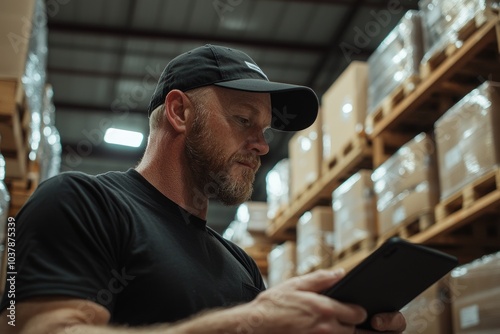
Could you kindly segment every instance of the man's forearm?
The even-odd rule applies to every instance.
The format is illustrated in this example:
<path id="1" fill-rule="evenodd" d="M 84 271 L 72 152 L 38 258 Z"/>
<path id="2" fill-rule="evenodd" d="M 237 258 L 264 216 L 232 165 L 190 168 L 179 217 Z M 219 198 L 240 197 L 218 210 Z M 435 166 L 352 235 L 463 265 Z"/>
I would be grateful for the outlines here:
<path id="1" fill-rule="evenodd" d="M 139 327 L 126 327 L 100 326 L 80 324 L 76 325 L 66 326 L 53 334 L 152 334 L 176 334 L 193 333 L 222 334 L 233 334 L 247 332 L 246 330 L 259 323 L 255 320 L 250 311 L 251 307 L 246 304 L 227 309 L 205 312 L 192 318 L 172 324 L 164 324 Z"/>

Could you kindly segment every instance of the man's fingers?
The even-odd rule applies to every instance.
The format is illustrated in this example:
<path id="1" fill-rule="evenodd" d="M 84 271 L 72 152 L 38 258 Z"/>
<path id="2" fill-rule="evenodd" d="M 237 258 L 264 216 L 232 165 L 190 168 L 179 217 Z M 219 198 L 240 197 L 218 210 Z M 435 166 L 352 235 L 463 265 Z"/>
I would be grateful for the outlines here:
<path id="1" fill-rule="evenodd" d="M 291 285 L 294 289 L 303 291 L 320 292 L 325 290 L 333 285 L 337 282 L 345 275 L 345 271 L 342 269 L 338 269 L 336 270 L 318 270 L 312 273 L 297 277 L 293 278 L 287 282 L 287 285 Z"/>
<path id="2" fill-rule="evenodd" d="M 394 313 L 383 313 L 375 315 L 371 320 L 371 324 L 373 328 L 379 331 L 384 331 L 403 332 L 406 327 L 406 321 L 403 315 L 399 311 Z"/>
<path id="3" fill-rule="evenodd" d="M 332 300 L 335 304 L 334 308 L 336 316 L 339 322 L 346 325 L 357 325 L 362 323 L 366 320 L 367 316 L 367 312 L 363 308 L 358 305 L 340 303 L 334 300 Z"/>

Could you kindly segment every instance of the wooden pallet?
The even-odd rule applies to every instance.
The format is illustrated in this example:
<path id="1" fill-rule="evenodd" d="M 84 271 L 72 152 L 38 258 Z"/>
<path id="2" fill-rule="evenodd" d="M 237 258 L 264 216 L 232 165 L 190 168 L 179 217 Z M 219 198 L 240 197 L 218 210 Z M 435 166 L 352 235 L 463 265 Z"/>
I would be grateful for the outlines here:
<path id="1" fill-rule="evenodd" d="M 490 19 L 495 19 L 498 14 L 488 11 L 484 13 L 480 13 L 473 19 L 468 22 L 456 33 L 457 37 L 457 42 L 450 41 L 442 47 L 438 49 L 424 62 L 420 66 L 420 74 L 423 79 L 428 78 L 442 63 L 455 54 L 466 41 L 472 36 Z"/>
<path id="2" fill-rule="evenodd" d="M 378 247 L 388 239 L 392 237 L 398 237 L 402 238 L 407 239 L 413 236 L 426 230 L 431 226 L 435 224 L 435 218 L 433 212 L 427 212 L 413 217 L 409 217 L 399 224 L 391 229 L 387 231 L 379 236 L 377 242 Z"/>
<path id="3" fill-rule="evenodd" d="M 357 241 L 348 246 L 338 250 L 334 251 L 333 259 L 334 263 L 342 261 L 348 258 L 352 257 L 356 254 L 361 252 L 365 252 L 373 250 L 376 244 L 376 238 L 372 236 Z"/>
<path id="4" fill-rule="evenodd" d="M 374 128 L 385 118 L 392 113 L 396 106 L 400 104 L 406 97 L 416 90 L 420 81 L 420 75 L 413 75 L 408 78 L 399 84 L 392 92 L 381 101 L 375 109 L 368 114 L 366 118 L 366 129 L 367 133 L 371 133 Z"/>
<path id="5" fill-rule="evenodd" d="M 28 167 L 29 171 L 23 179 L 8 179 L 6 183 L 10 196 L 9 216 L 14 217 L 36 189 L 39 183 L 39 175 L 38 164 L 35 162 L 31 162 Z"/>
<path id="6" fill-rule="evenodd" d="M 291 199 L 291 203 L 298 202 L 309 192 L 310 192 L 313 187 L 313 186 L 317 180 L 314 181 L 303 185 L 302 189 L 301 189 L 294 194 Z"/>
<path id="7" fill-rule="evenodd" d="M 412 132 L 400 133 L 402 132 L 396 133 L 387 131 L 373 138 L 373 168 L 377 168 L 388 159 L 396 153 L 399 148 L 410 141 L 410 140 L 414 139 L 417 134 Z"/>
<path id="8" fill-rule="evenodd" d="M 356 134 L 352 137 L 333 155 L 328 159 L 323 160 L 322 167 L 322 175 L 326 174 L 344 161 L 349 158 L 352 152 L 369 152 L 371 147 L 371 141 L 367 137 L 363 131 L 362 133 Z M 371 154 L 366 154 L 366 159 L 371 159 Z"/>
<path id="9" fill-rule="evenodd" d="M 496 218 L 497 219 L 486 218 L 484 217 L 451 232 L 432 239 L 432 245 L 441 246 L 478 247 L 495 247 L 500 249 L 500 211 Z"/>
<path id="10" fill-rule="evenodd" d="M 489 172 L 475 180 L 450 197 L 444 200 L 437 205 L 435 210 L 436 218 L 438 223 L 444 220 L 451 215 L 461 212 L 472 206 L 480 199 L 494 192 L 500 192 L 500 169 L 497 168 Z"/>

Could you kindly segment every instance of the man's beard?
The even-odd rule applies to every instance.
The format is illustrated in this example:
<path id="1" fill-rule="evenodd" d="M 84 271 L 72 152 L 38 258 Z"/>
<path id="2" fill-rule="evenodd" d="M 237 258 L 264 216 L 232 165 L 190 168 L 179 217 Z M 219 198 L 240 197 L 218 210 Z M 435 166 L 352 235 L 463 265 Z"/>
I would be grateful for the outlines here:
<path id="1" fill-rule="evenodd" d="M 250 199 L 253 189 L 253 184 L 255 177 L 255 171 L 248 168 L 242 168 L 241 174 L 237 176 L 230 175 L 231 168 L 239 162 L 248 163 L 256 166 L 260 166 L 260 162 L 259 158 L 252 155 L 235 154 L 227 159 L 224 153 L 223 147 L 220 146 L 222 141 L 217 142 L 212 130 L 206 124 L 206 118 L 209 113 L 205 110 L 196 110 L 192 130 L 186 139 L 185 150 L 187 163 L 193 181 L 192 185 L 200 191 L 208 198 L 218 198 L 224 205 L 233 205 L 242 203 Z"/>

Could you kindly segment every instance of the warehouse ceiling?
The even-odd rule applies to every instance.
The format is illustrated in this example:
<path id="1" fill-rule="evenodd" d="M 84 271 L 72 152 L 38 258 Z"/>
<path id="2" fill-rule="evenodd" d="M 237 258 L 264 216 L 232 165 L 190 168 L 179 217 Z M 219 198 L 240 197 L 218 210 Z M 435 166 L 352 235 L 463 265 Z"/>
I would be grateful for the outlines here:
<path id="1" fill-rule="evenodd" d="M 110 126 L 149 133 L 146 109 L 156 81 L 167 62 L 178 54 L 207 43 L 225 45 L 243 50 L 255 60 L 271 80 L 310 86 L 321 96 L 352 60 L 366 60 L 407 10 L 418 8 L 416 0 L 394 0 L 388 1 L 364 0 L 222 0 L 46 0 L 49 31 L 47 81 L 53 86 L 56 111 L 56 125 L 60 133 L 63 149 L 62 170 L 77 170 L 94 174 L 110 170 L 126 170 L 136 165 L 141 158 L 145 142 L 139 148 L 127 148 L 105 143 L 103 139 L 105 130 Z M 274 132 L 269 135 L 270 153 L 262 159 L 262 167 L 257 176 L 252 201 L 266 201 L 265 174 L 280 160 L 288 156 L 288 141 L 293 134 Z M 236 209 L 212 202 L 209 213 L 209 225 L 221 232 L 233 219 Z"/>

